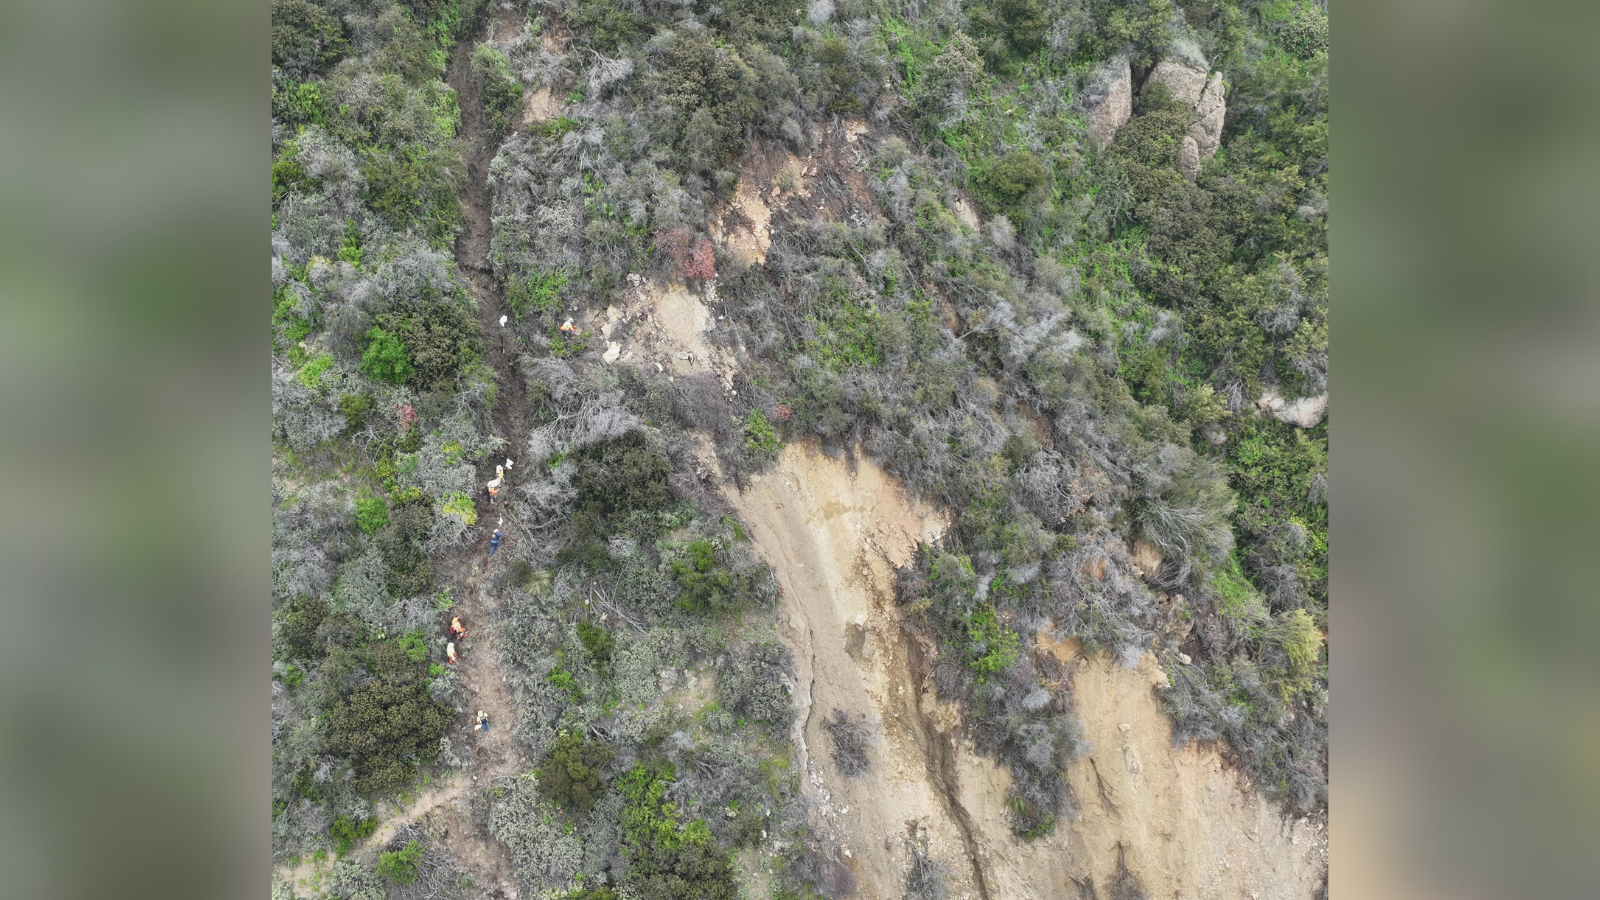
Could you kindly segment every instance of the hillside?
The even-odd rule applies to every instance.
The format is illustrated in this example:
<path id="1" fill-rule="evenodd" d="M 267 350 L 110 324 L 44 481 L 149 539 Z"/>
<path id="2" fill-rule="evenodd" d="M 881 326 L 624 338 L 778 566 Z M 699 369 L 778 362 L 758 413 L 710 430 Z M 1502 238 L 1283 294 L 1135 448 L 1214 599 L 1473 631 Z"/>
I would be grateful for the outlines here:
<path id="1" fill-rule="evenodd" d="M 272 3 L 273 897 L 1309 897 L 1327 891 L 1327 15 L 1309 3 L 1034 0 L 674 3 L 280 0 Z M 469 630 L 445 659 L 451 618 Z"/>

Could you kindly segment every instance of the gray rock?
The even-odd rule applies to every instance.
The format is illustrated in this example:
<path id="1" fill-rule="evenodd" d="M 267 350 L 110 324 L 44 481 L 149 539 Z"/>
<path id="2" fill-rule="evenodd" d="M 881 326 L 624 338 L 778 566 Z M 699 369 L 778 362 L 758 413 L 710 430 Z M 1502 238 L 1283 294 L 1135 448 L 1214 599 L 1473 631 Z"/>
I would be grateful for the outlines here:
<path id="1" fill-rule="evenodd" d="M 1131 63 L 1127 56 L 1123 54 L 1098 69 L 1085 92 L 1085 107 L 1089 118 L 1088 137 L 1093 147 L 1102 148 L 1110 145 L 1118 131 L 1131 117 L 1133 97 Z"/>
<path id="2" fill-rule="evenodd" d="M 1189 60 L 1168 58 L 1159 62 L 1147 77 L 1141 90 L 1146 90 L 1153 84 L 1164 84 L 1174 100 L 1193 110 L 1192 125 L 1180 148 L 1179 169 L 1191 179 L 1197 176 L 1201 163 L 1215 155 L 1219 147 L 1226 114 L 1225 85 L 1220 72 L 1208 74 L 1205 67 Z"/>
<path id="3" fill-rule="evenodd" d="M 1319 424 L 1326 415 L 1330 396 L 1325 393 L 1311 397 L 1303 397 L 1287 400 L 1280 395 L 1276 388 L 1266 390 L 1257 401 L 1258 408 L 1269 413 L 1282 422 L 1302 428 L 1312 428 Z"/>
<path id="4" fill-rule="evenodd" d="M 1189 134 L 1196 142 L 1202 160 L 1211 158 L 1219 147 L 1226 113 L 1225 88 L 1221 73 L 1217 72 L 1210 76 L 1195 106 L 1196 119 Z"/>
<path id="5" fill-rule="evenodd" d="M 1178 167 L 1191 181 L 1197 176 L 1201 162 L 1201 155 L 1199 147 L 1193 135 L 1184 135 L 1179 150 Z"/>
<path id="6" fill-rule="evenodd" d="M 1141 90 L 1146 90 L 1153 84 L 1165 84 L 1174 100 L 1191 108 L 1196 107 L 1207 84 L 1207 72 L 1188 63 L 1170 59 L 1164 59 L 1157 64 L 1147 77 Z"/>

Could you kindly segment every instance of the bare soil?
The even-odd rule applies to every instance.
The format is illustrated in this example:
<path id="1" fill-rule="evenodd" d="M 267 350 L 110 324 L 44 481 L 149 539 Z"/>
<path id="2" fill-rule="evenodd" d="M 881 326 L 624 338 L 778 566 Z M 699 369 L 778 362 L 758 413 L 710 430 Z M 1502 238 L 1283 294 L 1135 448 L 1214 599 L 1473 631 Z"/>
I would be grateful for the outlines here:
<path id="1" fill-rule="evenodd" d="M 906 497 L 899 485 L 868 459 L 843 459 L 791 444 L 771 471 L 751 478 L 742 492 L 724 487 L 764 558 L 774 567 L 781 587 L 780 634 L 796 653 L 799 686 L 794 737 L 807 790 L 817 802 L 816 827 L 846 847 L 863 898 L 899 898 L 915 840 L 949 868 L 951 898 L 1080 897 L 1075 879 L 1109 895 L 1119 849 L 1153 898 L 1310 898 L 1322 883 L 1327 864 L 1325 827 L 1311 820 L 1286 820 L 1225 763 L 1214 747 L 1171 747 L 1171 727 L 1153 687 L 1165 679 L 1152 656 L 1131 670 L 1102 657 L 1082 658 L 1075 643 L 1040 645 L 1070 665 L 1078 709 L 1093 751 L 1070 765 L 1066 776 L 1081 813 L 1032 845 L 1011 835 L 1004 806 L 1010 775 L 992 761 L 978 756 L 964 736 L 958 707 L 937 700 L 927 668 L 931 650 L 905 631 L 892 595 L 893 568 L 908 561 L 917 541 L 935 539 L 947 525 L 937 512 Z M 852 779 L 838 773 L 821 719 L 835 707 L 881 721 L 870 772 Z"/>

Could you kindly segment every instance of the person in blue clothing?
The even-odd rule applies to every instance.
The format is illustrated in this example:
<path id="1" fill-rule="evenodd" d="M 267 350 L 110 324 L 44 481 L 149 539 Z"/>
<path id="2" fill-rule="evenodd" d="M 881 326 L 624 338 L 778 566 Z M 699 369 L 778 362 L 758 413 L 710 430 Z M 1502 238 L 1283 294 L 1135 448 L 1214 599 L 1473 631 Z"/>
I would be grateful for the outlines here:
<path id="1" fill-rule="evenodd" d="M 487 732 L 489 729 L 489 721 L 488 717 L 484 711 L 480 710 L 477 714 L 474 726 L 475 731 Z"/>
<path id="2" fill-rule="evenodd" d="M 489 554 L 492 555 L 500 544 L 502 535 L 499 528 L 497 526 L 493 534 L 489 550 Z"/>

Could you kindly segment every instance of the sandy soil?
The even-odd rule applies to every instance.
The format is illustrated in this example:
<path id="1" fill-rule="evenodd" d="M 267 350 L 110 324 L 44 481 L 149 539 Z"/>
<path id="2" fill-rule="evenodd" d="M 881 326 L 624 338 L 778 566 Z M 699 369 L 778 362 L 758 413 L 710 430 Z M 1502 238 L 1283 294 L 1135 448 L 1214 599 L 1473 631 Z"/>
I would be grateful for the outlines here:
<path id="1" fill-rule="evenodd" d="M 860 881 L 860 898 L 899 898 L 903 884 L 908 839 L 924 839 L 936 857 L 964 859 L 967 840 L 934 771 L 929 770 L 927 744 L 936 740 L 921 709 L 924 700 L 909 678 L 909 668 L 893 605 L 893 566 L 908 562 L 918 540 L 935 539 L 947 525 L 933 510 L 907 500 L 880 469 L 865 460 L 852 465 L 794 445 L 784 450 L 774 470 L 751 478 L 743 493 L 727 489 L 761 554 L 774 568 L 784 595 L 779 610 L 780 635 L 796 652 L 798 690 L 794 740 L 806 790 L 817 800 L 816 828 L 841 842 Z M 852 714 L 864 713 L 881 722 L 868 773 L 850 780 L 838 773 L 822 721 L 835 707 Z M 971 866 L 956 870 L 953 897 L 975 896 Z"/>
<path id="2" fill-rule="evenodd" d="M 713 239 L 744 265 L 763 265 L 771 243 L 770 228 L 771 211 L 763 196 L 759 180 L 747 172 L 742 175 L 735 192 L 734 198 L 729 207 L 716 217 L 711 224 L 710 231 Z"/>
<path id="3" fill-rule="evenodd" d="M 608 363 L 620 360 L 676 378 L 704 372 L 716 373 L 726 392 L 733 393 L 733 381 L 737 368 L 736 352 L 706 341 L 705 332 L 713 327 L 717 315 L 710 304 L 716 303 L 714 286 L 701 296 L 676 280 L 663 283 L 632 274 L 620 302 L 593 316 L 585 326 L 599 332 L 606 347 L 600 358 Z"/>
<path id="4" fill-rule="evenodd" d="M 1171 749 L 1171 728 L 1152 686 L 1165 680 L 1152 656 L 1130 670 L 1103 658 L 1083 659 L 1073 643 L 1041 645 L 1073 667 L 1073 688 L 1092 752 L 1070 765 L 1067 775 L 1081 815 L 1030 846 L 1011 836 L 1003 809 L 1010 773 L 974 753 L 962 734 L 958 707 L 938 701 L 921 675 L 927 650 L 905 635 L 892 599 L 893 567 L 908 560 L 917 541 L 939 536 L 947 524 L 935 511 L 906 498 L 897 483 L 867 459 L 843 460 L 791 444 L 770 472 L 753 478 L 742 493 L 726 488 L 762 555 L 773 565 L 783 590 L 779 632 L 796 652 L 799 684 L 795 738 L 808 792 L 818 801 L 817 828 L 842 842 L 861 884 L 860 898 L 899 898 L 911 840 L 925 841 L 932 855 L 949 866 L 951 898 L 1080 897 L 1075 878 L 1108 895 L 1119 849 L 1154 898 L 1310 898 L 1326 870 L 1326 830 L 1309 820 L 1286 822 L 1209 748 Z M 838 774 L 821 720 L 835 707 L 881 720 L 870 772 L 852 780 Z"/>
<path id="5" fill-rule="evenodd" d="M 1115 873 L 1119 846 L 1153 898 L 1234 898 L 1304 900 L 1315 894 L 1328 864 L 1326 827 L 1307 819 L 1287 820 L 1224 762 L 1217 750 L 1193 745 L 1171 749 L 1171 725 L 1153 688 L 1166 682 L 1154 655 L 1147 654 L 1136 669 L 1126 669 L 1105 655 L 1083 659 L 1075 642 L 1044 642 L 1040 646 L 1074 667 L 1073 688 L 1091 752 L 1070 764 L 1066 776 L 1080 811 L 1078 820 L 1060 823 L 1054 834 L 1029 846 L 1013 839 L 1004 824 L 1003 800 L 1011 777 L 1004 769 L 966 754 L 962 755 L 961 796 L 976 821 L 983 823 L 980 842 L 988 857 L 991 897 L 1077 896 L 1072 879 L 1091 879 L 1104 896 Z"/>

